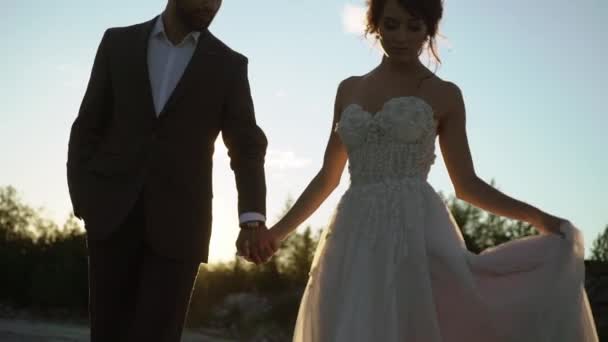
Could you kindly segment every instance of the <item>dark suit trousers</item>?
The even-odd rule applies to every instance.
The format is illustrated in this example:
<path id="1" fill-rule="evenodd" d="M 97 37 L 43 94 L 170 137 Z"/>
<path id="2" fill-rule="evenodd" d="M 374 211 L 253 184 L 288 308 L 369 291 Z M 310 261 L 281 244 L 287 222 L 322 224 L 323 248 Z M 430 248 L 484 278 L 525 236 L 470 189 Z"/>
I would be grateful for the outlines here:
<path id="1" fill-rule="evenodd" d="M 146 243 L 144 235 L 145 225 L 143 199 L 140 197 L 133 209 L 119 229 L 108 240 L 99 241 L 88 239 L 89 259 L 89 306 L 91 330 L 91 342 L 147 341 L 170 342 L 180 341 L 193 286 L 198 272 L 199 262 L 186 262 L 169 259 L 154 253 Z M 170 226 L 166 232 L 170 235 Z"/>

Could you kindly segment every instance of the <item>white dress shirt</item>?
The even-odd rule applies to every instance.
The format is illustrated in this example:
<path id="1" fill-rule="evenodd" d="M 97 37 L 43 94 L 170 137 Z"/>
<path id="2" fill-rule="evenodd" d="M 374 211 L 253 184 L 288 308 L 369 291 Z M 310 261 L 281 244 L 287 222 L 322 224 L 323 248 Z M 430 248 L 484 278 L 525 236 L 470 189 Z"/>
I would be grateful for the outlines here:
<path id="1" fill-rule="evenodd" d="M 165 32 L 164 25 L 161 14 L 157 20 L 149 38 L 148 54 L 147 58 L 151 88 L 155 110 L 157 116 L 161 113 L 166 103 L 182 76 L 186 67 L 190 61 L 197 45 L 200 33 L 195 31 L 188 33 L 179 44 L 175 45 L 169 40 Z M 253 212 L 247 212 L 240 215 L 239 220 L 241 223 L 251 221 L 265 221 L 265 216 L 259 213 Z"/>

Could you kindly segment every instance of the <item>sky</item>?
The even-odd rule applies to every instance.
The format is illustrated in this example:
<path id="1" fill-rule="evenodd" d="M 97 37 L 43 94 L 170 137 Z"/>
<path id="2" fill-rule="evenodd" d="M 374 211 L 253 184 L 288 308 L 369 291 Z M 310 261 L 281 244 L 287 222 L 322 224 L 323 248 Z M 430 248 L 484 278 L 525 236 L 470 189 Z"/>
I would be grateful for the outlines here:
<path id="1" fill-rule="evenodd" d="M 441 24 L 440 52 L 443 63 L 437 71 L 438 76 L 458 84 L 464 95 L 467 111 L 467 131 L 477 174 L 486 181 L 495 180 L 500 190 L 548 212 L 571 220 L 584 234 L 588 257 L 592 242 L 608 224 L 608 153 L 606 96 L 608 75 L 606 31 L 601 19 L 608 18 L 608 4 L 605 0 L 549 1 L 445 0 L 444 18 Z M 268 224 L 275 223 L 289 197 L 296 199 L 320 168 L 331 124 L 334 97 L 338 83 L 349 76 L 365 74 L 380 62 L 380 52 L 362 37 L 364 2 L 341 0 L 282 0 L 242 1 L 226 0 L 210 30 L 228 45 L 249 57 L 249 74 L 257 120 L 270 141 L 267 158 Z M 62 224 L 71 210 L 66 181 L 65 168 L 69 131 L 83 97 L 97 45 L 105 29 L 148 21 L 164 9 L 166 0 L 143 0 L 90 2 L 73 0 L 42 1 L 24 0 L 1 2 L 0 40 L 4 43 L 0 57 L 0 186 L 13 185 L 27 204 L 42 208 L 44 214 Z M 238 233 L 235 183 L 221 139 L 218 139 L 214 163 L 214 217 L 210 261 L 232 260 L 235 252 L 234 242 Z M 316 230 L 325 226 L 341 194 L 348 188 L 348 173 L 344 174 L 341 184 L 306 224 Z M 438 147 L 438 157 L 428 180 L 438 192 L 454 193 Z"/>

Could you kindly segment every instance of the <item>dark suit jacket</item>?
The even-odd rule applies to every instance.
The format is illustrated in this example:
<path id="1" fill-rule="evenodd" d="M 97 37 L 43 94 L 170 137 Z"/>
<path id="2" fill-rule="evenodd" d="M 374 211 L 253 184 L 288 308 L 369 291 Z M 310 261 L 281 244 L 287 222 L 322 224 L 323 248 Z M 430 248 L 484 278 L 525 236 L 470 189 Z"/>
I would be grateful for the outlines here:
<path id="1" fill-rule="evenodd" d="M 263 131 L 257 126 L 249 87 L 246 57 L 232 50 L 207 31 L 202 32 L 192 58 L 176 88 L 158 118 L 155 113 L 149 79 L 147 63 L 148 38 L 154 24 L 154 19 L 145 23 L 123 28 L 113 28 L 106 31 L 99 46 L 86 92 L 77 117 L 72 126 L 68 149 L 67 172 L 69 189 L 75 215 L 83 219 L 89 238 L 102 240 L 118 228 L 140 195 L 144 195 L 147 241 L 160 254 L 174 259 L 207 261 L 212 218 L 212 157 L 217 136 L 221 131 L 230 157 L 230 165 L 235 174 L 238 196 L 239 213 L 250 211 L 265 214 L 265 186 L 264 163 L 267 141 Z"/>

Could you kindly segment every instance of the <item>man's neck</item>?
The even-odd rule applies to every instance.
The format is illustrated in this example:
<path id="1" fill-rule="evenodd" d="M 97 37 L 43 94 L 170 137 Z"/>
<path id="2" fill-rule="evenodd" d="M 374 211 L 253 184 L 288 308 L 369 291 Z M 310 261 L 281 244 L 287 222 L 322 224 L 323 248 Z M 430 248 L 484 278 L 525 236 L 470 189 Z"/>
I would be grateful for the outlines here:
<path id="1" fill-rule="evenodd" d="M 181 22 L 176 14 L 174 7 L 168 5 L 161 17 L 164 27 L 166 36 L 172 44 L 176 45 L 183 41 L 184 37 L 191 31 Z"/>

